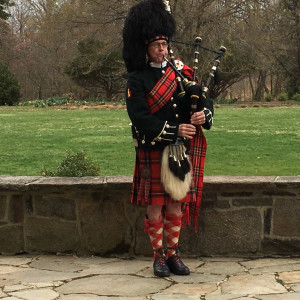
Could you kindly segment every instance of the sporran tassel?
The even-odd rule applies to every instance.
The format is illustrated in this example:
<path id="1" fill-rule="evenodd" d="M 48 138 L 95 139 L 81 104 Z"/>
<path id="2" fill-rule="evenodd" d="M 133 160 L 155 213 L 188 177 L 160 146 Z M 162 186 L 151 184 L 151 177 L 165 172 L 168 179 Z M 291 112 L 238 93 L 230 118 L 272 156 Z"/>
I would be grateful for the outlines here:
<path id="1" fill-rule="evenodd" d="M 189 191 L 192 180 L 192 177 L 190 163 L 188 157 L 185 153 L 187 148 L 182 144 L 172 144 L 165 147 L 162 156 L 161 179 L 163 185 L 166 191 L 174 200 L 178 201 L 184 198 Z"/>

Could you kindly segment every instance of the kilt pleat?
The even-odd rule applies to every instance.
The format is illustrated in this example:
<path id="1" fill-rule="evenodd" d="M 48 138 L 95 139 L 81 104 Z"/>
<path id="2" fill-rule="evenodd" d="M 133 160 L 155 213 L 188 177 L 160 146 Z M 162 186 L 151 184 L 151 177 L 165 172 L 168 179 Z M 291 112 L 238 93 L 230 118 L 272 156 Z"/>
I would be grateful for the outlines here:
<path id="1" fill-rule="evenodd" d="M 152 151 L 148 151 L 139 149 L 137 153 L 136 161 L 135 165 L 133 181 L 130 202 L 132 203 L 144 205 L 165 205 L 173 203 L 178 203 L 178 201 L 172 199 L 169 194 L 165 192 L 164 188 L 161 182 L 161 162 L 162 150 Z M 190 191 L 180 202 L 196 202 L 196 191 L 194 187 L 194 180 L 193 180 Z"/>

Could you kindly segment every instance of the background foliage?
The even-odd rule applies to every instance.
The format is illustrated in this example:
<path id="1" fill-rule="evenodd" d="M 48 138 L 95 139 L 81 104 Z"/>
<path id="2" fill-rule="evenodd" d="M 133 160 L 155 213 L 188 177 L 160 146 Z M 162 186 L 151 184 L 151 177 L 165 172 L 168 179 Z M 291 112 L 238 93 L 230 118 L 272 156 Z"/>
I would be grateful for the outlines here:
<path id="1" fill-rule="evenodd" d="M 20 98 L 20 88 L 19 84 L 14 75 L 8 68 L 6 65 L 0 63 L 0 105 L 12 105 L 18 102 Z"/>
<path id="2" fill-rule="evenodd" d="M 71 92 L 76 98 L 119 97 L 123 96 L 125 68 L 120 57 L 122 27 L 129 8 L 139 0 L 120 1 L 116 0 L 14 0 L 14 6 L 8 7 L 8 0 L 0 0 L 0 17 L 8 19 L 5 21 L 0 19 L 0 60 L 6 63 L 16 76 L 20 84 L 23 99 L 40 99 L 61 96 Z M 177 22 L 176 40 L 192 42 L 196 36 L 201 36 L 203 45 L 217 50 L 223 43 L 227 48 L 227 54 L 221 64 L 221 85 L 211 90 L 212 95 L 232 98 L 261 101 L 267 93 L 274 99 L 282 92 L 287 92 L 290 98 L 299 91 L 300 69 L 300 1 L 296 0 L 197 0 L 170 0 L 171 8 Z M 214 59 L 214 54 L 201 51 L 199 77 L 204 82 Z M 175 54 L 187 63 L 192 64 L 194 49 L 181 44 L 175 44 Z M 102 45 L 96 47 L 100 40 Z"/>

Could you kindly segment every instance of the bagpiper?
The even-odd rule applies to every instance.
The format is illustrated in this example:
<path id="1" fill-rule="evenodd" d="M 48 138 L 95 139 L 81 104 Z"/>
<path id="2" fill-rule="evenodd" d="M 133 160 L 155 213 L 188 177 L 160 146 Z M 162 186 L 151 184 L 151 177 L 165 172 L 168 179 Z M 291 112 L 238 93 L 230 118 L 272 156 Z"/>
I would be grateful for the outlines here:
<path id="1" fill-rule="evenodd" d="M 127 111 L 132 123 L 133 136 L 136 143 L 136 158 L 130 202 L 135 204 L 147 206 L 147 214 L 144 221 L 145 229 L 149 236 L 154 253 L 153 269 L 156 276 L 165 277 L 172 273 L 178 275 L 190 275 L 190 270 L 179 257 L 178 246 L 180 231 L 183 225 L 194 224 L 195 230 L 201 201 L 203 181 L 203 172 L 206 149 L 206 141 L 201 128 L 210 129 L 213 121 L 213 103 L 208 97 L 203 97 L 203 92 L 201 86 L 194 82 L 186 86 L 185 92 L 179 91 L 179 83 L 176 79 L 177 72 L 192 82 L 194 70 L 179 60 L 174 60 L 176 71 L 168 64 L 171 39 L 174 35 L 176 26 L 175 21 L 169 10 L 168 1 L 156 0 L 146 0 L 140 2 L 131 8 L 126 18 L 123 30 L 123 56 L 128 73 L 126 96 Z M 198 98 L 195 111 L 191 113 L 192 100 Z M 165 236 L 167 249 L 164 250 L 163 236 Z"/>

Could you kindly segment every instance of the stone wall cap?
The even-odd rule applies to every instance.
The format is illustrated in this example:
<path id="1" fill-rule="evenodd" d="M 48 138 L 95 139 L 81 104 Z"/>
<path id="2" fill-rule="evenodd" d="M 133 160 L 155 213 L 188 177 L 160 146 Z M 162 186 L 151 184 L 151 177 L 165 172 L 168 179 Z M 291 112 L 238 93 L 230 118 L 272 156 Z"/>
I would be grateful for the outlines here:
<path id="1" fill-rule="evenodd" d="M 0 175 L 0 190 L 5 191 L 12 191 L 10 190 L 17 191 L 22 191 L 27 190 L 29 185 L 34 182 L 38 180 L 43 177 L 37 176 L 10 176 Z"/>
<path id="2" fill-rule="evenodd" d="M 38 180 L 34 182 L 34 184 L 43 185 L 72 185 L 91 184 L 101 184 L 105 182 L 105 177 L 97 176 L 99 177 L 94 177 L 90 176 L 92 177 L 43 177 Z"/>
<path id="3" fill-rule="evenodd" d="M 109 183 L 132 183 L 133 177 L 131 176 L 107 176 L 106 178 L 106 182 Z"/>
<path id="4" fill-rule="evenodd" d="M 224 176 L 204 176 L 204 183 L 213 183 L 234 184 L 241 184 L 245 183 L 248 184 L 257 184 L 274 183 L 276 178 L 279 178 L 275 176 L 228 176 L 222 175 Z"/>
<path id="5" fill-rule="evenodd" d="M 275 181 L 276 185 L 292 186 L 299 186 L 300 188 L 300 175 L 296 176 L 282 176 L 276 177 Z"/>
<path id="6" fill-rule="evenodd" d="M 77 188 L 93 186 L 103 186 L 103 184 L 132 184 L 132 176 L 113 176 L 81 177 L 53 177 L 31 176 L 6 176 L 0 175 L 0 190 L 5 191 L 16 191 L 37 189 L 41 187 L 73 188 Z M 282 186 L 300 186 L 300 176 L 227 176 L 204 176 L 204 184 L 207 185 L 222 184 L 239 185 L 243 184 L 252 185 L 259 185 L 264 184 Z"/>

